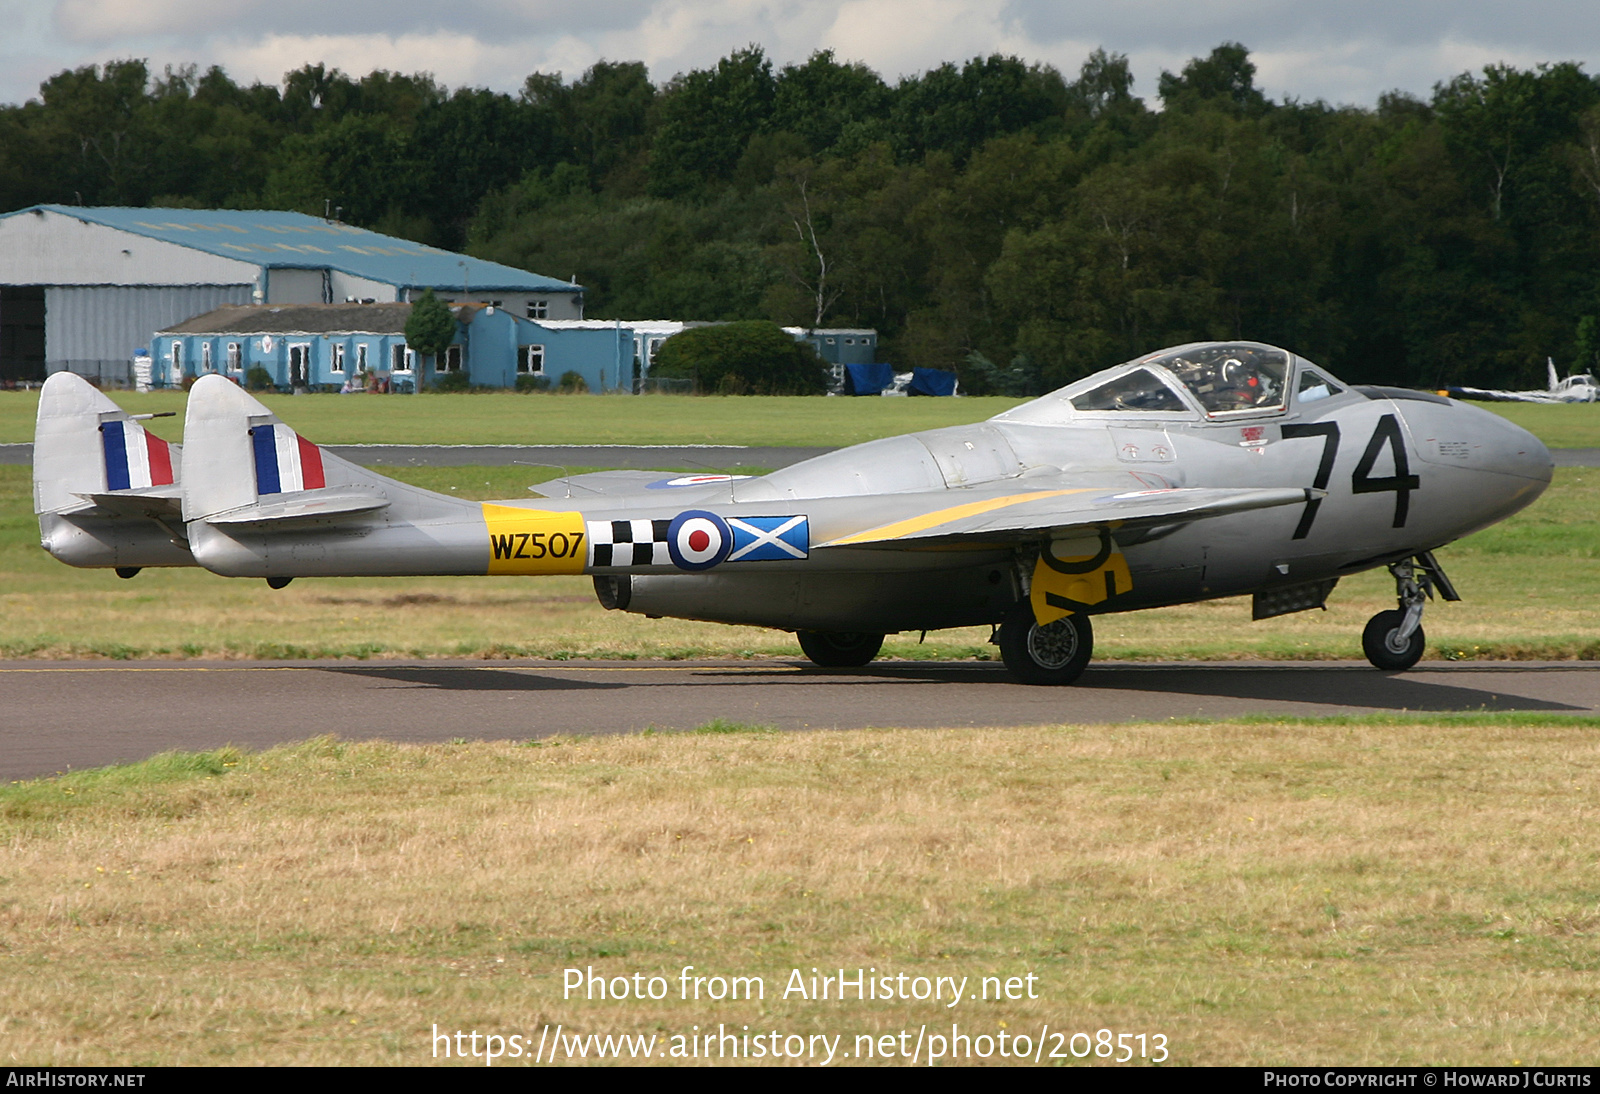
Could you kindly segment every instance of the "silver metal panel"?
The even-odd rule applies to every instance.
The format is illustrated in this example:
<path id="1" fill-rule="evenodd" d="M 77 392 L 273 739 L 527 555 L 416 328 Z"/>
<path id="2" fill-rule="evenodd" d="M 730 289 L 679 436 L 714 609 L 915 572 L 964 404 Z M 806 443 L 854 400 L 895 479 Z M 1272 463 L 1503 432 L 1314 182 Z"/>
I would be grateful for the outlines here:
<path id="1" fill-rule="evenodd" d="M 260 267 L 247 259 L 229 258 L 46 210 L 0 218 L 0 284 L 33 285 L 179 285 L 254 283 Z"/>
<path id="2" fill-rule="evenodd" d="M 319 304 L 328 302 L 327 272 L 320 269 L 286 269 L 276 268 L 267 272 L 266 302 L 270 304 Z"/>
<path id="3" fill-rule="evenodd" d="M 111 286 L 52 286 L 46 288 L 46 357 L 49 362 L 80 360 L 128 361 L 137 347 L 149 347 L 156 331 L 226 304 L 249 303 L 251 285 L 190 285 L 139 287 Z"/>
<path id="4" fill-rule="evenodd" d="M 954 487 L 977 484 L 1020 475 L 1024 469 L 1001 430 L 991 425 L 980 424 L 945 428 L 924 432 L 916 435 L 934 458 L 947 486 Z"/>

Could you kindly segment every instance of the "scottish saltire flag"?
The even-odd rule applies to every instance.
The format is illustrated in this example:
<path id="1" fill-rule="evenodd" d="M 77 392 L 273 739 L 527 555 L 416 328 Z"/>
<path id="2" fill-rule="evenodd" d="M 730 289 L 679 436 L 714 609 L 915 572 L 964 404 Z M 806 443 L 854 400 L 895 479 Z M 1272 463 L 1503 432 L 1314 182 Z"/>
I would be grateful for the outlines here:
<path id="1" fill-rule="evenodd" d="M 727 523 L 733 535 L 733 545 L 726 561 L 752 561 L 806 559 L 809 551 L 809 532 L 807 515 L 792 516 L 727 518 Z"/>
<path id="2" fill-rule="evenodd" d="M 254 454 L 258 495 L 289 493 L 322 488 L 326 485 L 320 449 L 281 423 L 255 425 L 250 431 Z"/>
<path id="3" fill-rule="evenodd" d="M 170 450 L 167 442 L 151 434 L 133 421 L 109 420 L 100 425 L 105 461 L 108 490 L 125 490 L 172 484 L 174 480 Z"/>

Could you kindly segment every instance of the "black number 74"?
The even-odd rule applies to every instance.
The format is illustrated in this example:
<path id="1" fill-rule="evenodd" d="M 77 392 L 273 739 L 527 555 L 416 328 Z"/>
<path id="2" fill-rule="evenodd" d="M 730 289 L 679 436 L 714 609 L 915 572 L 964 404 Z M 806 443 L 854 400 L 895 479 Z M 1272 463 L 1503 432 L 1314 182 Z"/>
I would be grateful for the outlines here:
<path id="1" fill-rule="evenodd" d="M 1358 494 L 1393 491 L 1396 495 L 1393 528 L 1404 528 L 1408 516 L 1410 491 L 1420 489 L 1420 478 L 1410 473 L 1409 461 L 1398 420 L 1395 414 L 1384 414 L 1380 419 L 1352 474 L 1352 493 Z M 1305 424 L 1286 424 L 1281 428 L 1284 439 L 1312 436 L 1322 436 L 1324 445 L 1313 483 L 1314 489 L 1325 490 L 1330 480 L 1340 442 L 1340 430 L 1334 421 Z M 1292 538 L 1298 540 L 1308 536 L 1323 499 L 1309 499 Z M 1371 473 L 1384 446 L 1391 448 L 1395 469 L 1394 475 L 1374 478 Z"/>
<path id="2" fill-rule="evenodd" d="M 1321 422 L 1308 424 L 1287 424 L 1282 427 L 1282 436 L 1286 439 L 1310 436 L 1321 436 L 1325 442 L 1312 487 L 1318 490 L 1325 490 L 1330 480 L 1340 442 L 1340 430 L 1336 422 Z M 1307 538 L 1323 498 L 1307 498 L 1305 509 L 1291 539 L 1297 540 Z"/>

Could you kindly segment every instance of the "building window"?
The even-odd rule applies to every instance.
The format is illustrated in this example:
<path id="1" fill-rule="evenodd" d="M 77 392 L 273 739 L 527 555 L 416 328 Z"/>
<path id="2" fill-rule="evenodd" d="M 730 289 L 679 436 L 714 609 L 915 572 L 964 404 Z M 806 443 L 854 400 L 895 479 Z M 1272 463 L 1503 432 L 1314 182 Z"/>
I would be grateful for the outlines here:
<path id="1" fill-rule="evenodd" d="M 331 347 L 330 372 L 342 374 L 345 370 L 345 363 L 346 347 L 341 344 L 336 344 Z"/>
<path id="2" fill-rule="evenodd" d="M 310 384 L 311 358 L 312 346 L 308 343 L 291 344 L 288 349 L 289 381 L 291 387 L 304 387 Z"/>
<path id="3" fill-rule="evenodd" d="M 835 344 L 836 340 L 834 337 L 827 337 L 825 340 L 826 344 L 830 345 Z"/>
<path id="4" fill-rule="evenodd" d="M 539 299 L 535 300 L 530 300 L 527 304 L 527 318 L 536 320 L 548 318 L 548 300 L 544 299 Z"/>
<path id="5" fill-rule="evenodd" d="M 212 345 L 208 342 L 201 343 L 201 359 L 202 371 L 209 373 L 213 371 L 212 360 Z"/>
<path id="6" fill-rule="evenodd" d="M 174 340 L 170 347 L 170 363 L 172 374 L 175 380 L 182 377 L 184 368 L 184 361 L 183 342 Z"/>
<path id="7" fill-rule="evenodd" d="M 356 371 L 363 374 L 367 371 L 368 363 L 368 346 L 363 343 L 356 346 Z"/>
<path id="8" fill-rule="evenodd" d="M 414 354 L 405 344 L 397 344 L 392 347 L 392 372 L 410 372 L 414 366 Z"/>
<path id="9" fill-rule="evenodd" d="M 460 371 L 462 366 L 462 348 L 460 344 L 452 344 L 445 350 L 443 366 L 445 371 Z"/>
<path id="10" fill-rule="evenodd" d="M 528 345 L 522 347 L 519 355 L 518 370 L 519 374 L 540 375 L 544 373 L 544 345 Z"/>
<path id="11" fill-rule="evenodd" d="M 227 369 L 231 372 L 238 372 L 242 370 L 242 356 L 240 343 L 234 342 L 228 342 L 226 351 Z"/>

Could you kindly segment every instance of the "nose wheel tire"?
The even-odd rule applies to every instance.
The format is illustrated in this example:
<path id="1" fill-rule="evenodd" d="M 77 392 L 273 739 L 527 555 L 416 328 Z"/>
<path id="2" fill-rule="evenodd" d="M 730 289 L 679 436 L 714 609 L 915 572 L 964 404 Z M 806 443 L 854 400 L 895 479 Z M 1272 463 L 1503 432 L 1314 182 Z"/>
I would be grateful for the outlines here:
<path id="1" fill-rule="evenodd" d="M 885 635 L 876 633 L 797 631 L 796 636 L 803 652 L 815 664 L 822 667 L 861 667 L 872 661 L 879 654 Z"/>
<path id="2" fill-rule="evenodd" d="M 1420 660 L 1425 649 L 1425 635 L 1420 624 L 1404 642 L 1398 637 L 1405 613 L 1399 610 L 1389 610 L 1374 615 L 1366 625 L 1362 638 L 1363 650 L 1368 660 L 1380 670 L 1395 672 L 1408 670 Z"/>
<path id="3" fill-rule="evenodd" d="M 1065 685 L 1073 683 L 1083 672 L 1092 656 L 1093 640 L 1092 626 L 1088 615 L 1074 614 L 1041 627 L 1036 623 L 1030 603 L 1025 600 L 1013 607 L 1002 623 L 997 637 L 1002 659 L 1007 669 L 1018 682 L 1033 685 Z"/>

